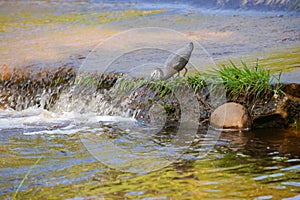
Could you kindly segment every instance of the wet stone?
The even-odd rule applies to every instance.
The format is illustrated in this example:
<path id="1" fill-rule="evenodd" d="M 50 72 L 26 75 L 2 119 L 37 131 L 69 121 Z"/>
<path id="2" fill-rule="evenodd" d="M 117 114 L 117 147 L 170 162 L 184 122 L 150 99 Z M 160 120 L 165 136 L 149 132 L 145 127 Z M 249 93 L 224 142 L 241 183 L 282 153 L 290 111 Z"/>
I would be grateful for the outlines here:
<path id="1" fill-rule="evenodd" d="M 213 127 L 218 129 L 237 130 L 247 130 L 251 128 L 252 122 L 250 117 L 246 108 L 240 104 L 232 102 L 230 102 L 222 105 L 217 108 L 211 115 L 210 122 Z"/>
<path id="2" fill-rule="evenodd" d="M 283 97 L 276 98 L 272 98 L 267 102 L 263 104 L 256 104 L 251 111 L 251 113 L 253 121 L 253 127 L 258 128 L 268 128 L 272 127 L 279 128 L 283 128 L 287 126 L 288 124 L 288 110 L 290 101 L 289 100 L 287 96 L 283 96 Z"/>

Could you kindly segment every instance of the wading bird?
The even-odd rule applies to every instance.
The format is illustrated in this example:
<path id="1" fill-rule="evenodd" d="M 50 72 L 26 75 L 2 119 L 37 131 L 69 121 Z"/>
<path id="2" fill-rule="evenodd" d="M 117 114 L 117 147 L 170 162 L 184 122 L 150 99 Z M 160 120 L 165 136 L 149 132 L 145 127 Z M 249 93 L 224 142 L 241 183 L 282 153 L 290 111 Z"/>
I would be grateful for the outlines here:
<path id="1" fill-rule="evenodd" d="M 178 50 L 174 53 L 171 54 L 167 59 L 165 63 L 163 68 L 158 68 L 151 73 L 151 79 L 160 80 L 166 80 L 173 76 L 174 74 L 178 73 L 178 76 L 181 70 L 185 69 L 185 72 L 183 76 L 185 76 L 187 72 L 187 68 L 185 68 L 185 67 L 188 62 L 194 47 L 193 43 L 191 41 L 189 44 Z"/>

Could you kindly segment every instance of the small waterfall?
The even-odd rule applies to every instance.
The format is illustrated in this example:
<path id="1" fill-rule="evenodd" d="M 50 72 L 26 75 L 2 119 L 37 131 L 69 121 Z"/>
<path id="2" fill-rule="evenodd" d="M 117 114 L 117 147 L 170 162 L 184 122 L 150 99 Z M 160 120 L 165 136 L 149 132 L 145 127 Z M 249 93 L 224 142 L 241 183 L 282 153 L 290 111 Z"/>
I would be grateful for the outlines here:
<path id="1" fill-rule="evenodd" d="M 69 112 L 84 113 L 94 113 L 98 115 L 114 115 L 126 117 L 130 117 L 134 116 L 135 111 L 128 108 L 129 98 L 128 93 L 122 92 L 119 91 L 121 82 L 117 80 L 124 75 L 122 74 L 111 74 L 105 75 L 97 73 L 83 73 L 76 75 L 76 72 L 71 68 L 63 68 L 53 69 L 48 71 L 34 70 L 24 73 L 22 69 L 16 69 L 2 68 L 1 71 L 11 70 L 0 78 L 0 107 L 3 109 L 9 109 L 20 111 L 30 108 L 40 108 L 48 110 L 55 113 Z"/>
<path id="2" fill-rule="evenodd" d="M 88 113 L 95 113 L 101 115 L 120 115 L 121 111 L 120 113 L 119 108 L 113 105 L 113 101 L 111 101 L 111 95 L 109 90 L 103 91 L 101 93 L 97 93 L 91 94 L 87 92 L 86 93 L 83 91 L 78 94 L 78 92 L 74 92 L 75 89 L 76 91 L 76 86 L 72 86 L 69 90 L 64 91 L 54 105 L 50 109 L 51 111 L 56 112 L 65 112 Z"/>
<path id="3" fill-rule="evenodd" d="M 77 77 L 75 83 L 69 88 L 62 93 L 59 98 L 50 110 L 57 112 L 70 112 L 72 111 L 78 113 L 94 113 L 98 115 L 106 115 L 126 117 L 134 117 L 138 111 L 129 107 L 130 101 L 130 92 L 135 88 L 139 87 L 141 85 L 126 85 L 125 91 L 123 87 L 124 87 L 123 83 L 126 78 L 123 78 L 121 74 L 112 74 L 104 76 L 102 75 L 89 75 L 85 74 L 80 77 Z M 130 83 L 127 80 L 126 83 Z"/>

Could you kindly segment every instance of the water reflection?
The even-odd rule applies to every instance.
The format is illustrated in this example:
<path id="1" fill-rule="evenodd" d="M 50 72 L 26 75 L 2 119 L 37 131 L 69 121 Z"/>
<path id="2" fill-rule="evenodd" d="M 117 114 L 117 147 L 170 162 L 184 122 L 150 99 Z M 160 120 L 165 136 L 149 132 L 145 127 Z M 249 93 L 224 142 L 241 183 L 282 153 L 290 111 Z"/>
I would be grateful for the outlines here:
<path id="1" fill-rule="evenodd" d="M 256 130 L 249 132 L 223 132 L 216 146 L 206 157 L 200 156 L 202 151 L 200 143 L 203 133 L 199 132 L 188 152 L 172 164 L 154 172 L 134 174 L 108 168 L 96 159 L 84 148 L 78 133 L 69 135 L 54 134 L 30 135 L 23 135 L 21 129 L 1 130 L 1 180 L 0 194 L 2 198 L 10 197 L 28 170 L 38 158 L 43 157 L 40 162 L 34 169 L 22 187 L 19 197 L 36 199 L 45 197 L 49 195 L 62 195 L 69 198 L 94 196 L 98 198 L 111 198 L 124 197 L 129 198 L 183 197 L 190 192 L 189 197 L 214 198 L 229 198 L 233 195 L 241 198 L 251 194 L 255 198 L 260 199 L 272 194 L 273 198 L 285 198 L 295 196 L 300 190 L 299 184 L 300 156 L 299 148 L 300 142 L 297 130 Z M 116 135 L 117 131 L 113 131 L 109 138 L 121 144 L 125 141 L 138 142 L 128 133 L 122 132 Z M 172 131 L 172 127 L 159 137 L 158 135 L 145 135 L 145 137 L 163 144 L 168 142 L 168 131 Z M 100 130 L 117 130 L 115 126 L 105 127 Z M 257 195 L 251 193 L 257 189 Z M 146 143 L 140 145 L 145 147 Z"/>
<path id="2" fill-rule="evenodd" d="M 299 130 L 295 129 L 258 129 L 251 131 L 247 132 L 225 133 L 222 134 L 226 140 L 229 140 L 229 148 L 234 151 L 242 151 L 251 156 L 259 158 L 269 156 L 273 156 L 294 157 L 300 155 L 300 149 L 299 145 L 300 137 Z"/>

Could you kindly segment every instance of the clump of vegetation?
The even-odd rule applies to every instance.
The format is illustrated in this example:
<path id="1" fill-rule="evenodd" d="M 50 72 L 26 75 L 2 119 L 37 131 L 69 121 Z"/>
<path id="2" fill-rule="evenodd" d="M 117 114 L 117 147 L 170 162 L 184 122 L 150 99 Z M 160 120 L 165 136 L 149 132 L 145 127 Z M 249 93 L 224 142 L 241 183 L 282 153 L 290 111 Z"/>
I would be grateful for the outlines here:
<path id="1" fill-rule="evenodd" d="M 203 76 L 199 73 L 194 74 L 196 75 L 191 76 L 187 76 L 187 80 L 190 85 L 191 85 L 195 92 L 202 88 L 206 87 L 207 86 L 206 81 L 205 81 Z"/>
<path id="2" fill-rule="evenodd" d="M 146 85 L 149 89 L 153 89 L 157 91 L 159 94 L 159 98 L 163 98 L 165 95 L 169 94 L 174 95 L 175 92 L 181 87 L 188 86 L 190 85 L 188 81 L 186 79 L 176 78 L 172 80 L 166 80 L 162 81 L 156 80 L 149 80 L 144 78 L 134 79 L 129 79 L 125 77 L 123 77 L 118 80 L 114 86 L 114 90 L 120 92 L 124 92 L 124 93 L 132 91 L 142 86 Z"/>
<path id="3" fill-rule="evenodd" d="M 222 88 L 224 88 L 228 98 L 234 101 L 239 100 L 247 102 L 251 102 L 255 101 L 261 97 L 269 97 L 272 95 L 276 98 L 284 93 L 281 88 L 280 80 L 280 76 L 273 76 L 269 70 L 262 67 L 256 63 L 256 65 L 252 67 L 247 66 L 246 63 L 242 62 L 242 67 L 237 67 L 231 60 L 229 65 L 224 65 L 218 69 L 216 68 L 203 74 L 197 73 L 191 76 L 187 76 L 186 78 L 176 78 L 172 80 L 159 81 L 157 80 L 148 80 L 143 78 L 137 79 L 131 79 L 123 78 L 117 81 L 118 84 L 114 85 L 115 91 L 125 92 L 129 92 L 142 86 L 147 85 L 149 89 L 155 89 L 159 94 L 160 99 L 171 92 L 172 96 L 180 87 L 192 87 L 196 93 L 198 91 L 205 88 L 209 85 L 211 90 Z"/>
<path id="4" fill-rule="evenodd" d="M 206 82 L 211 82 L 210 84 L 218 85 L 222 85 L 226 88 L 227 93 L 232 100 L 236 100 L 241 97 L 248 101 L 254 100 L 261 96 L 267 96 L 271 94 L 276 97 L 285 93 L 281 90 L 280 77 L 280 73 L 278 77 L 271 75 L 270 70 L 259 66 L 257 62 L 256 65 L 252 67 L 248 67 L 243 61 L 241 69 L 235 65 L 231 60 L 229 65 L 224 65 L 219 69 L 214 69 L 203 75 Z M 274 78 L 276 83 L 273 87 L 274 82 Z"/>
<path id="5" fill-rule="evenodd" d="M 146 84 L 147 84 L 148 80 L 143 78 L 138 79 L 136 78 L 127 78 L 126 76 L 124 77 L 120 77 L 113 86 L 113 90 L 117 92 L 119 92 L 126 93 L 138 88 Z"/>
<path id="6" fill-rule="evenodd" d="M 184 87 L 188 87 L 189 85 L 188 81 L 186 79 L 176 78 L 174 80 L 170 81 L 171 80 L 159 81 L 155 80 L 151 80 L 148 84 L 150 87 L 157 90 L 159 94 L 159 97 L 162 98 L 166 95 L 169 94 L 174 95 L 178 89 Z"/>

